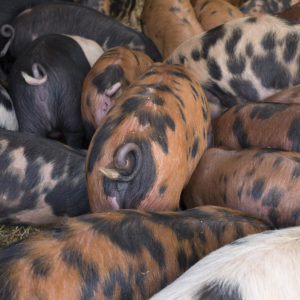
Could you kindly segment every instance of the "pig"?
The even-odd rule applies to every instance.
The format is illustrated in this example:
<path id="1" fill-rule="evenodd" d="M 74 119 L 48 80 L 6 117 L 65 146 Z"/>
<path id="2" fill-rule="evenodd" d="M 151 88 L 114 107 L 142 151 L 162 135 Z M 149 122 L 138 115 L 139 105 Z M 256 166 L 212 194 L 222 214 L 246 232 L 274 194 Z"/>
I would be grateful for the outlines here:
<path id="1" fill-rule="evenodd" d="M 89 145 L 86 164 L 86 173 L 89 201 L 92 212 L 100 212 L 114 209 L 127 208 L 150 210 L 171 210 L 178 209 L 180 194 L 184 185 L 186 185 L 203 152 L 206 148 L 209 139 L 210 115 L 205 95 L 195 79 L 185 67 L 178 65 L 169 65 L 161 63 L 154 64 L 125 90 L 116 103 L 102 120 Z"/>
<path id="2" fill-rule="evenodd" d="M 13 62 L 13 58 L 8 55 L 6 57 L 2 57 L 7 53 L 10 43 L 6 43 L 6 38 L 13 38 L 14 34 L 14 30 L 12 26 L 8 24 L 15 17 L 23 11 L 32 7 L 39 4 L 53 2 L 51 3 L 63 2 L 63 0 L 27 0 L 26 1 L 22 0 L 1 0 L 0 3 L 0 50 L 1 48 L 0 57 L 0 79 L 7 82 L 7 76 Z M 64 0 L 65 1 L 73 1 L 71 0 Z"/>
<path id="3" fill-rule="evenodd" d="M 185 64 L 193 74 L 204 89 L 209 102 L 213 119 L 217 117 L 227 108 L 239 103 L 248 102 L 257 102 L 282 90 L 300 83 L 300 47 L 298 47 L 300 24 L 266 15 L 261 17 L 250 17 L 235 19 L 188 40 L 180 45 L 169 57 L 165 62 Z"/>
<path id="4" fill-rule="evenodd" d="M 249 0 L 245 2 L 240 6 L 240 10 L 245 14 L 252 16 L 260 16 L 266 14 L 275 15 L 289 8 L 295 4 L 299 2 L 299 0 Z"/>
<path id="5" fill-rule="evenodd" d="M 293 20 L 299 22 L 300 20 L 300 3 L 298 2 L 289 8 L 277 14 L 278 17 L 290 20 Z"/>
<path id="6" fill-rule="evenodd" d="M 124 210 L 102 213 L 98 213 L 67 219 L 60 224 L 46 231 L 40 232 L 26 240 L 0 250 L 0 298 L 8 300 L 35 299 L 62 299 L 66 300 L 93 299 L 147 299 L 175 279 L 206 254 L 241 237 L 266 230 L 271 228 L 260 221 L 239 212 L 223 208 L 207 206 L 179 212 L 144 212 L 136 210 Z"/>
<path id="7" fill-rule="evenodd" d="M 262 149 L 227 150 L 220 148 L 210 148 L 203 155 L 186 188 L 182 194 L 182 200 L 188 208 L 200 205 L 218 205 L 234 209 L 238 209 L 263 220 L 269 224 L 276 228 L 295 226 L 300 225 L 300 201 L 298 195 L 300 191 L 300 182 L 299 178 L 300 172 L 300 154 L 295 152 L 280 151 L 280 150 L 268 148 Z"/>
<path id="8" fill-rule="evenodd" d="M 197 20 L 192 6 L 189 0 L 184 0 L 175 2 L 171 0 L 166 0 L 162 1 L 158 0 L 145 0 L 145 2 L 141 16 L 141 22 L 142 30 L 146 35 L 152 39 L 161 54 L 163 59 L 167 58 L 181 43 L 195 35 L 202 33 L 203 29 Z"/>
<path id="9" fill-rule="evenodd" d="M 151 298 L 151 300 L 178 299 L 192 300 L 217 299 L 237 299 L 241 300 L 254 299 L 274 300 L 289 299 L 298 299 L 300 294 L 300 280 L 299 276 L 300 260 L 300 226 L 276 230 L 270 230 L 248 236 L 237 240 L 232 243 L 212 252 L 198 262 L 189 269 L 181 276 L 168 286 Z"/>
<path id="10" fill-rule="evenodd" d="M 294 104 L 268 103 L 247 103 L 234 106 L 213 121 L 213 137 L 215 146 L 225 146 L 233 149 L 237 149 L 253 147 L 268 148 L 268 147 L 295 152 L 300 152 L 300 136 L 299 132 L 300 116 L 300 105 Z"/>
<path id="11" fill-rule="evenodd" d="M 18 122 L 13 104 L 10 96 L 7 91 L 1 83 L 0 85 L 0 128 L 9 130 L 16 131 L 19 129 Z"/>
<path id="12" fill-rule="evenodd" d="M 48 224 L 57 222 L 64 216 L 76 216 L 90 212 L 87 192 L 85 180 L 85 165 L 86 151 L 78 150 L 73 149 L 57 141 L 39 137 L 30 134 L 1 129 L 0 131 L 0 223 L 8 225 L 34 225 Z"/>
<path id="13" fill-rule="evenodd" d="M 25 46 L 38 37 L 42 35 L 54 33 L 59 34 L 77 35 L 89 39 L 96 41 L 104 50 L 117 46 L 123 46 L 135 50 L 139 50 L 144 52 L 150 56 L 154 61 L 161 61 L 161 57 L 157 49 L 151 40 L 143 34 L 122 24 L 111 17 L 105 15 L 91 8 L 82 6 L 77 4 L 68 3 L 60 4 L 54 3 L 52 4 L 43 4 L 36 6 L 16 17 L 10 24 L 14 31 L 14 35 L 8 40 L 10 53 L 14 58 L 18 57 L 23 50 Z"/>
<path id="14" fill-rule="evenodd" d="M 300 104 L 300 86 L 299 84 L 287 89 L 285 89 L 268 97 L 263 100 L 263 102 L 270 102 L 283 103 Z"/>
<path id="15" fill-rule="evenodd" d="M 19 130 L 22 132 L 28 132 L 45 137 L 53 136 L 57 134 L 62 134 L 67 144 L 73 147 L 80 148 L 84 147 L 85 136 L 80 108 L 80 102 L 82 85 L 85 77 L 94 63 L 100 56 L 104 52 L 96 42 L 77 36 L 69 36 L 52 34 L 40 37 L 32 43 L 16 61 L 11 71 L 9 83 L 9 88 L 16 112 L 19 123 Z"/>
<path id="16" fill-rule="evenodd" d="M 105 51 L 92 67 L 85 79 L 83 85 L 81 99 L 81 113 L 84 123 L 87 138 L 90 140 L 103 117 L 114 104 L 116 100 L 131 83 L 153 63 L 152 59 L 144 53 L 140 51 L 131 50 L 121 46 L 117 46 Z"/>
<path id="17" fill-rule="evenodd" d="M 235 19 L 245 17 L 245 15 L 236 7 L 230 3 L 224 0 L 198 0 L 195 5 L 194 9 L 197 18 L 204 30 L 207 31 L 218 26 Z"/>

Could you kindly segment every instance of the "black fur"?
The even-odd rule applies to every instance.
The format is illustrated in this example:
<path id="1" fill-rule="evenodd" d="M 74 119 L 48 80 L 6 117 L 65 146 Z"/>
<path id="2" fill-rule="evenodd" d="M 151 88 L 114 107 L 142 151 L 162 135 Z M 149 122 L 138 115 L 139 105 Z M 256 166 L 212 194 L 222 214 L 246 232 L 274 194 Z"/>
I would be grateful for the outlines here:
<path id="1" fill-rule="evenodd" d="M 147 54 L 155 61 L 161 61 L 161 56 L 152 41 L 143 34 L 122 24 L 111 17 L 105 15 L 93 9 L 75 4 L 45 4 L 34 7 L 28 14 L 19 15 L 12 23 L 16 31 L 15 38 L 10 48 L 10 50 L 14 57 L 17 57 L 22 49 L 32 40 L 32 35 L 39 36 L 52 33 L 62 33 L 72 35 L 78 35 L 96 41 L 100 46 L 104 46 L 104 50 L 117 46 L 124 46 L 135 50 L 139 50 L 143 51 Z M 32 24 L 40 24 L 35 26 Z"/>

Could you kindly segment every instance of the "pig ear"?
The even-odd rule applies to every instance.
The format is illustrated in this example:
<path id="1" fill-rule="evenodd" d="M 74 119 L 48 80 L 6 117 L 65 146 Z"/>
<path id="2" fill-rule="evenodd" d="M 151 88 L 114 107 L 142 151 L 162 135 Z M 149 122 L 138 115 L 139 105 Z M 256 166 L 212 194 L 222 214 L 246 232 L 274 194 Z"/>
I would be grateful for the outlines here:
<path id="1" fill-rule="evenodd" d="M 0 57 L 1 57 L 5 56 L 13 40 L 15 35 L 15 31 L 13 27 L 12 26 L 8 24 L 5 24 L 1 26 L 1 30 L 0 31 L 2 36 L 6 38 L 9 38 L 8 42 L 7 42 L 3 48 L 0 53 Z"/>
<path id="2" fill-rule="evenodd" d="M 121 82 L 118 82 L 116 83 L 109 88 L 104 91 L 104 94 L 109 97 L 110 97 L 114 94 L 119 90 L 121 86 Z"/>
<path id="3" fill-rule="evenodd" d="M 137 144 L 133 143 L 128 143 L 121 146 L 118 150 L 114 156 L 114 161 L 115 169 L 105 168 L 100 168 L 99 171 L 106 177 L 112 180 L 115 180 L 128 182 L 132 180 L 138 173 L 142 165 L 142 153 L 140 148 Z M 126 175 L 123 174 L 126 173 Z"/>
<path id="4" fill-rule="evenodd" d="M 33 77 L 23 71 L 21 71 L 21 74 L 25 81 L 27 83 L 30 85 L 40 85 L 46 82 L 47 80 L 47 74 L 43 66 L 37 63 L 34 63 L 32 66 L 32 71 Z"/>

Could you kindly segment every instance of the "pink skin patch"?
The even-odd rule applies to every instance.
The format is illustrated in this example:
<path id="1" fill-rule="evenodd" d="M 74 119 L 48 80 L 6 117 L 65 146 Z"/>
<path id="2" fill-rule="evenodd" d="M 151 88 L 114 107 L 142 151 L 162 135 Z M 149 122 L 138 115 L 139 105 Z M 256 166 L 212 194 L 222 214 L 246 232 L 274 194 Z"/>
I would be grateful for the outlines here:
<path id="1" fill-rule="evenodd" d="M 100 105 L 99 108 L 96 110 L 95 115 L 95 120 L 98 127 L 102 119 L 107 113 L 114 104 L 116 102 L 110 98 L 121 88 L 121 84 L 122 83 L 118 82 L 108 89 L 106 89 L 104 93 L 99 95 L 98 94 L 97 101 Z"/>
<path id="2" fill-rule="evenodd" d="M 115 210 L 119 210 L 120 208 L 120 207 L 117 201 L 116 197 L 108 197 L 108 200 L 111 204 L 113 209 Z"/>

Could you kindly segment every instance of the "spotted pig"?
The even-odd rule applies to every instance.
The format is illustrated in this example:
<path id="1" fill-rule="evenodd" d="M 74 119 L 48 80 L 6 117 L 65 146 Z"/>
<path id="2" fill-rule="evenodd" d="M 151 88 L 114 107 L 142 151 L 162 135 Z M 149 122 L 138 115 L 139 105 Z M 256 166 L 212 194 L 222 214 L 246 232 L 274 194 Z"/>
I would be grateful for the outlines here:
<path id="1" fill-rule="evenodd" d="M 298 22 L 300 22 L 300 3 L 298 2 L 289 8 L 283 11 L 277 15 L 278 17 L 290 20 L 294 20 Z"/>
<path id="2" fill-rule="evenodd" d="M 245 15 L 236 7 L 230 3 L 224 0 L 197 0 L 194 8 L 196 16 L 201 25 L 205 31 L 207 31 L 218 26 L 235 19 L 245 17 Z"/>
<path id="3" fill-rule="evenodd" d="M 178 47 L 181 43 L 195 35 L 202 33 L 203 29 L 197 20 L 194 10 L 189 0 L 176 1 L 170 0 L 145 0 L 145 2 L 141 16 L 141 21 L 142 31 L 149 37 L 150 37 L 157 47 L 164 59 L 168 57 L 176 47 Z"/>
<path id="4" fill-rule="evenodd" d="M 12 102 L 11 98 L 7 91 L 1 83 L 0 85 L 0 128 L 10 130 L 16 131 L 19 129 L 18 122 L 15 112 L 14 106 Z"/>
<path id="5" fill-rule="evenodd" d="M 300 134 L 299 130 L 300 122 L 300 106 L 296 104 L 266 103 L 248 103 L 237 105 L 231 108 L 213 121 L 213 134 L 215 146 L 226 146 L 235 149 L 254 147 L 267 148 L 267 147 L 296 152 L 300 152 Z"/>
<path id="6" fill-rule="evenodd" d="M 299 0 L 248 0 L 240 6 L 240 10 L 245 14 L 252 16 L 258 16 L 266 14 L 275 15 L 289 8 L 295 4 L 299 2 Z"/>
<path id="7" fill-rule="evenodd" d="M 150 57 L 140 51 L 131 50 L 120 46 L 109 49 L 103 53 L 94 65 L 85 78 L 83 85 L 81 99 L 81 112 L 84 123 L 85 130 L 89 140 L 91 139 L 93 134 L 102 119 L 114 104 L 116 100 L 122 93 L 135 79 L 139 75 L 145 71 L 153 62 Z"/>
<path id="8" fill-rule="evenodd" d="M 14 18 L 10 25 L 13 27 L 13 35 L 8 39 L 7 43 L 11 43 L 9 47 L 9 52 L 14 58 L 18 57 L 29 43 L 40 36 L 48 34 L 60 34 L 77 35 L 95 41 L 105 50 L 113 47 L 122 45 L 131 49 L 143 51 L 156 61 L 161 61 L 161 57 L 157 49 L 151 40 L 143 34 L 135 30 L 124 25 L 110 17 L 103 14 L 94 9 L 77 4 L 69 3 L 54 3 L 50 4 L 43 4 L 36 6 Z"/>
<path id="9" fill-rule="evenodd" d="M 275 227 L 284 227 L 300 225 L 300 200 L 298 196 L 300 191 L 300 154 L 295 152 L 290 152 L 268 149 L 227 150 L 219 148 L 210 148 L 203 155 L 191 179 L 182 196 L 182 200 L 186 203 L 187 207 L 191 207 L 205 204 L 216 205 L 238 209 L 263 220 Z"/>
<path id="10" fill-rule="evenodd" d="M 209 101 L 213 118 L 217 117 L 226 107 L 230 107 L 238 103 L 250 101 L 251 102 L 259 101 L 281 90 L 300 83 L 300 48 L 298 44 L 300 37 L 300 25 L 268 15 L 258 18 L 254 17 L 240 18 L 226 23 L 200 35 L 194 37 L 181 44 L 170 56 L 167 60 L 168 63 L 181 63 L 189 68 L 204 89 Z"/>
<path id="11" fill-rule="evenodd" d="M 300 280 L 299 276 L 300 260 L 300 227 L 294 227 L 278 230 L 266 231 L 239 239 L 219 249 L 214 251 L 202 259 L 171 284 L 153 297 L 150 300 L 169 300 L 182 299 L 189 300 L 220 299 L 234 299 L 238 300 L 255 299 L 273 300 L 288 299 L 298 299 L 300 294 Z"/>
<path id="12" fill-rule="evenodd" d="M 84 130 L 80 107 L 81 88 L 85 77 L 94 63 L 103 52 L 102 48 L 98 44 L 91 40 L 85 39 L 78 36 L 69 36 L 52 34 L 40 37 L 33 42 L 16 61 L 11 71 L 9 82 L 9 88 L 15 107 L 20 129 L 23 132 L 28 132 L 45 137 L 59 134 L 63 135 L 67 144 L 73 147 L 81 148 L 84 144 Z"/>
<path id="13" fill-rule="evenodd" d="M 207 206 L 179 212 L 164 212 L 156 213 L 127 210 L 87 215 L 69 219 L 52 229 L 37 234 L 24 241 L 4 249 L 0 253 L 0 298 L 8 300 L 35 299 L 62 299 L 66 300 L 87 299 L 147 299 L 176 278 L 205 255 L 220 247 L 246 235 L 260 232 L 270 228 L 264 223 L 240 212 L 218 207 Z"/>
<path id="14" fill-rule="evenodd" d="M 86 187 L 84 170 L 86 153 L 83 151 L 75 150 L 56 141 L 39 137 L 29 134 L 0 129 L 0 223 L 9 225 L 14 224 L 44 224 L 57 222 L 63 216 L 75 216 L 89 212 L 89 206 Z"/>
<path id="15" fill-rule="evenodd" d="M 88 150 L 86 169 L 89 200 L 93 212 L 124 208 L 135 208 L 151 210 L 164 210 L 177 209 L 179 205 L 179 199 L 182 188 L 187 183 L 203 152 L 207 145 L 210 122 L 210 116 L 205 96 L 201 88 L 186 68 L 179 65 L 154 64 L 134 82 L 129 87 L 120 97 L 115 105 L 103 119 L 93 137 Z"/>

